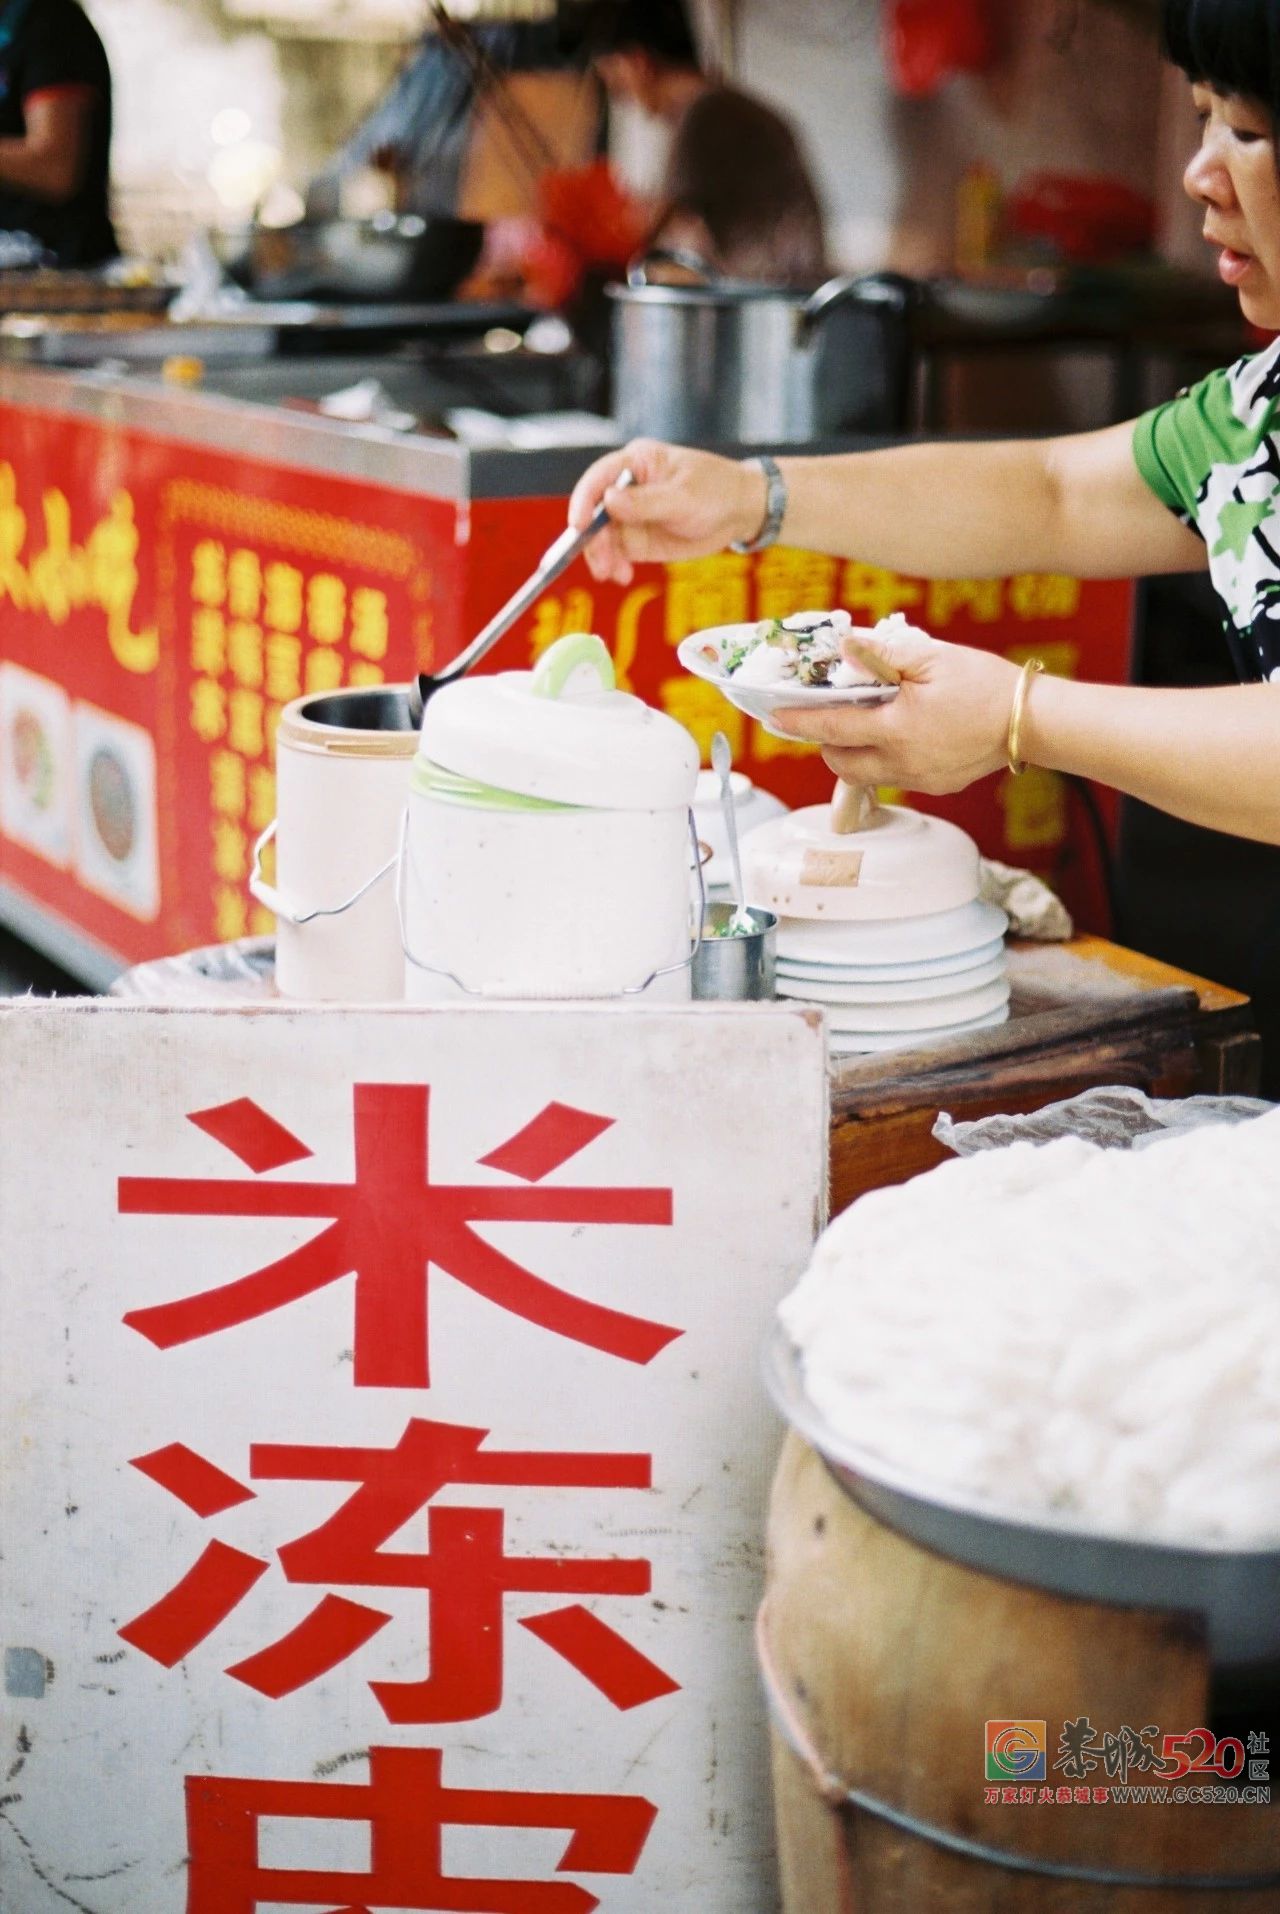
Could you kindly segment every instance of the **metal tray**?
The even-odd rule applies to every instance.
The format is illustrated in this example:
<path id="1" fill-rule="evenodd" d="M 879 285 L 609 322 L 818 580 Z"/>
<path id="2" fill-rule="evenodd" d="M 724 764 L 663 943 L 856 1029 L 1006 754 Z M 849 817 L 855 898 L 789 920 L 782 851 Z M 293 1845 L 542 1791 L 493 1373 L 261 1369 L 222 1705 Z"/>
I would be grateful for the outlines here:
<path id="1" fill-rule="evenodd" d="M 900 1472 L 833 1432 L 805 1394 L 800 1357 L 782 1325 L 775 1321 L 764 1352 L 764 1376 L 770 1396 L 787 1421 L 820 1454 L 843 1487 L 868 1513 L 913 1541 L 955 1561 L 996 1576 L 1063 1595 L 1121 1606 L 1197 1615 L 1205 1620 L 1214 1669 L 1280 1675 L 1280 1546 L 1248 1549 L 1144 1541 L 1095 1529 L 1049 1511 L 1039 1518 L 974 1500 Z"/>
<path id="2" fill-rule="evenodd" d="M 273 355 L 279 338 L 277 328 L 266 325 L 226 325 L 216 322 L 176 325 L 159 318 L 122 328 L 75 324 L 73 316 L 34 316 L 14 314 L 0 318 L 0 362 L 91 368 L 106 361 L 159 368 L 167 358 L 192 357 L 210 365 L 235 361 L 258 362 Z"/>

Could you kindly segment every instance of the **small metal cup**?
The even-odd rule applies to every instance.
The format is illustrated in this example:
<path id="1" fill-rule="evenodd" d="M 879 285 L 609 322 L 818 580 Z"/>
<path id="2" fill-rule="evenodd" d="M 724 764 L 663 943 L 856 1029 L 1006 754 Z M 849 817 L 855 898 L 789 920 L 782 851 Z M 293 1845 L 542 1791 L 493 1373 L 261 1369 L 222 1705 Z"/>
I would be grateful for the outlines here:
<path id="1" fill-rule="evenodd" d="M 734 914 L 734 904 L 727 902 L 707 903 L 702 934 L 694 954 L 692 966 L 692 995 L 695 1000 L 771 1000 L 775 995 L 777 916 L 766 910 L 749 907 L 746 913 L 756 927 L 752 933 L 727 937 L 709 937 L 706 931 L 726 926 Z"/>

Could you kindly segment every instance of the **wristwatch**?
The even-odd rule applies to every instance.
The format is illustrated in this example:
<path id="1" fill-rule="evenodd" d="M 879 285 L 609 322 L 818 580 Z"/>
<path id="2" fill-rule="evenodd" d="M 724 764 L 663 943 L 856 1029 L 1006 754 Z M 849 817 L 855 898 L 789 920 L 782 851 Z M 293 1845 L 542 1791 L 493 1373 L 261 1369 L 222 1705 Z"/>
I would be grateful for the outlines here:
<path id="1" fill-rule="evenodd" d="M 788 489 L 786 481 L 775 459 L 768 455 L 760 455 L 745 462 L 762 470 L 766 480 L 766 511 L 760 531 L 753 540 L 732 542 L 730 548 L 734 553 L 745 554 L 760 551 L 776 543 L 780 535 L 788 503 Z"/>

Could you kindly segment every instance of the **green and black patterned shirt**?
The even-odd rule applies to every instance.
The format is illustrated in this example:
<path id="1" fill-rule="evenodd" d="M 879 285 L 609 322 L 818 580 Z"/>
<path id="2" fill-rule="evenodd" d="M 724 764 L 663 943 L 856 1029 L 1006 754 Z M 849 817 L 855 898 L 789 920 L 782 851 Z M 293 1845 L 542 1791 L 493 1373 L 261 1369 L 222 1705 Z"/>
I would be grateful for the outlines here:
<path id="1" fill-rule="evenodd" d="M 1280 342 L 1212 374 L 1190 390 L 1137 420 L 1132 444 L 1140 473 L 1157 496 L 1207 543 L 1211 581 L 1224 609 L 1226 632 L 1236 670 L 1242 681 L 1269 680 L 1280 686 Z"/>

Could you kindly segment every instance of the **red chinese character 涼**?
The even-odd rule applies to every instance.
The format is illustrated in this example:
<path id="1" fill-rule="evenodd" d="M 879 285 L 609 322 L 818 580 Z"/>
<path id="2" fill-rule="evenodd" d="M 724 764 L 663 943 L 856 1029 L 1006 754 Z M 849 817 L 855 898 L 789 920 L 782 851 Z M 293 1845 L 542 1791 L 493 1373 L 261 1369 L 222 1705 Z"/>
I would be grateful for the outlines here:
<path id="1" fill-rule="evenodd" d="M 612 1121 L 553 1102 L 481 1163 L 527 1186 L 437 1183 L 431 1179 L 428 1134 L 429 1087 L 410 1084 L 356 1084 L 354 1088 L 355 1177 L 351 1183 L 127 1176 L 119 1179 L 118 1206 L 121 1214 L 154 1215 L 324 1218 L 326 1226 L 301 1247 L 231 1283 L 181 1299 L 128 1312 L 123 1321 L 163 1349 L 236 1326 L 297 1300 L 355 1272 L 355 1386 L 425 1388 L 430 1384 L 428 1337 L 428 1265 L 445 1271 L 480 1295 L 541 1328 L 637 1364 L 646 1364 L 682 1332 L 557 1288 L 481 1238 L 475 1226 L 503 1222 L 671 1225 L 672 1195 L 670 1188 L 545 1186 L 544 1179 L 613 1125 Z M 190 1120 L 239 1157 L 259 1178 L 311 1155 L 309 1148 L 247 1098 L 192 1115 Z"/>
<path id="2" fill-rule="evenodd" d="M 486 1430 L 413 1419 L 394 1448 L 259 1444 L 250 1453 L 252 1480 L 357 1482 L 358 1488 L 324 1523 L 278 1550 L 285 1576 L 293 1584 L 422 1590 L 428 1599 L 428 1677 L 418 1682 L 371 1682 L 371 1689 L 388 1720 L 398 1724 L 473 1720 L 497 1711 L 503 1700 L 504 1602 L 508 1593 L 592 1596 L 649 1594 L 652 1568 L 645 1559 L 508 1556 L 504 1512 L 490 1507 L 427 1507 L 447 1485 L 649 1489 L 652 1465 L 647 1454 L 485 1451 Z M 211 1634 L 268 1570 L 268 1562 L 215 1540 L 168 1595 L 120 1629 L 121 1637 L 167 1667 L 175 1665 Z M 327 1593 L 303 1621 L 274 1643 L 225 1671 L 271 1700 L 298 1691 L 356 1653 L 392 1619 L 386 1610 Z M 627 1710 L 676 1691 L 680 1685 L 580 1602 L 522 1619 L 522 1626 L 569 1662 L 617 1708 Z M 133 1460 L 137 1467 L 201 1516 L 213 1515 L 252 1497 L 254 1492 L 180 1443 Z M 395 1534 L 426 1509 L 427 1546 L 424 1552 L 387 1549 Z"/>
<path id="3" fill-rule="evenodd" d="M 447 1876 L 443 1871 L 442 1836 L 445 1827 L 553 1828 L 571 1832 L 555 1871 L 634 1875 L 657 1809 L 640 1796 L 504 1791 L 446 1787 L 440 1749 L 373 1748 L 369 1752 L 369 1781 L 366 1785 L 276 1781 L 218 1776 L 186 1777 L 189 1870 L 186 1914 L 258 1914 L 259 1906 L 332 1906 L 337 1914 L 404 1914 L 404 1910 L 430 1910 L 445 1914 L 592 1914 L 600 1900 L 576 1883 Z M 370 1830 L 368 1872 L 264 1866 L 259 1856 L 260 1823 L 281 1820 L 365 1822 Z"/>

